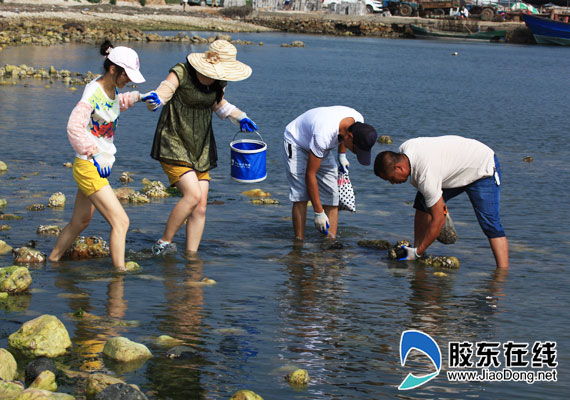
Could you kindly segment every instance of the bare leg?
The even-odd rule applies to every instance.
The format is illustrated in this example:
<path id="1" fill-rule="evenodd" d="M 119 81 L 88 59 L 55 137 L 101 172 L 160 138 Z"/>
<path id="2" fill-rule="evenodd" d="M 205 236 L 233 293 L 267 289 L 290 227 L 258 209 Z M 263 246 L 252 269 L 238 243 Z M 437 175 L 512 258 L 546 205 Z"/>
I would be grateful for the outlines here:
<path id="1" fill-rule="evenodd" d="M 173 208 L 169 217 L 161 240 L 171 243 L 175 235 L 186 219 L 188 218 L 200 201 L 201 197 L 201 188 L 195 172 L 191 171 L 183 175 L 176 184 L 176 186 L 181 192 L 183 196 Z"/>
<path id="2" fill-rule="evenodd" d="M 304 234 L 306 222 L 307 201 L 293 203 L 292 212 L 293 227 L 295 236 L 297 239 L 302 240 L 304 239 Z"/>
<path id="3" fill-rule="evenodd" d="M 50 254 L 48 260 L 54 262 L 59 261 L 65 252 L 72 244 L 78 236 L 89 224 L 93 215 L 95 208 L 89 199 L 82 192 L 78 190 L 75 201 L 74 209 L 71 221 L 66 225 L 59 235 L 52 251 Z"/>
<path id="4" fill-rule="evenodd" d="M 338 219 L 338 206 L 329 206 L 325 205 L 323 207 L 326 214 L 329 219 L 329 234 L 328 236 L 333 239 L 335 239 L 337 235 Z"/>
<path id="5" fill-rule="evenodd" d="M 421 243 L 427 231 L 432 219 L 431 214 L 416 209 L 414 221 L 414 247 Z"/>
<path id="6" fill-rule="evenodd" d="M 509 254 L 508 241 L 506 237 L 500 237 L 498 238 L 489 238 L 489 242 L 495 259 L 497 268 L 505 268 L 505 269 L 509 267 Z"/>
<path id="7" fill-rule="evenodd" d="M 209 187 L 209 181 L 205 180 L 198 181 L 201 191 L 201 197 L 198 203 L 188 218 L 186 230 L 186 251 L 192 253 L 197 252 L 201 241 L 205 225 L 208 193 Z"/>
<path id="8" fill-rule="evenodd" d="M 95 207 L 107 221 L 111 225 L 110 242 L 110 248 L 113 265 L 117 270 L 125 270 L 125 246 L 126 236 L 129 225 L 129 219 L 122 206 L 110 186 L 105 186 L 89 197 Z"/>

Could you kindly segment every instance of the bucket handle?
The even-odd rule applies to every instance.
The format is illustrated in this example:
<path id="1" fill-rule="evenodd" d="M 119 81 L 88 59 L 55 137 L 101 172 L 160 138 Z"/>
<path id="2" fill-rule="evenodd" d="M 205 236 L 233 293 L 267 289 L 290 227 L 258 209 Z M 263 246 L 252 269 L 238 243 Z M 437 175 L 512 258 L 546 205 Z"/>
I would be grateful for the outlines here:
<path id="1" fill-rule="evenodd" d="M 261 135 L 258 131 L 254 131 L 254 133 L 258 135 L 262 142 L 265 143 Z M 242 132 L 241 130 L 239 131 L 237 131 L 232 140 L 232 141 L 236 141 L 235 140 L 238 134 Z"/>

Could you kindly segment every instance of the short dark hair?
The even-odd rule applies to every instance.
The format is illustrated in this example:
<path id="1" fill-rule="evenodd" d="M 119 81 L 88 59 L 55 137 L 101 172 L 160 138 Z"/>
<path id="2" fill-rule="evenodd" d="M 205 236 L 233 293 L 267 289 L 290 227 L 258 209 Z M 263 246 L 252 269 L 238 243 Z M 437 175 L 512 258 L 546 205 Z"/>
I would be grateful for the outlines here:
<path id="1" fill-rule="evenodd" d="M 378 154 L 375 159 L 374 166 L 374 172 L 376 176 L 381 177 L 382 174 L 386 175 L 388 169 L 393 167 L 402 159 L 403 155 L 400 153 L 396 153 L 392 151 L 383 151 Z"/>

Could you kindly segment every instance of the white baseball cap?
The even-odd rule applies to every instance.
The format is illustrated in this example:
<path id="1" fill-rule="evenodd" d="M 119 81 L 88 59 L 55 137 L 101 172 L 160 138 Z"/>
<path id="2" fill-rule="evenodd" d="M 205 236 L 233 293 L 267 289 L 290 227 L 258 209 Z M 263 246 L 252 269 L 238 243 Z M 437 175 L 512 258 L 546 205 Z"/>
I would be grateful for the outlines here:
<path id="1" fill-rule="evenodd" d="M 123 68 L 131 81 L 135 83 L 141 83 L 145 82 L 145 79 L 139 70 L 140 67 L 139 60 L 137 53 L 133 49 L 126 47 L 122 46 L 118 46 L 111 49 L 107 57 L 110 61 L 119 66 Z"/>

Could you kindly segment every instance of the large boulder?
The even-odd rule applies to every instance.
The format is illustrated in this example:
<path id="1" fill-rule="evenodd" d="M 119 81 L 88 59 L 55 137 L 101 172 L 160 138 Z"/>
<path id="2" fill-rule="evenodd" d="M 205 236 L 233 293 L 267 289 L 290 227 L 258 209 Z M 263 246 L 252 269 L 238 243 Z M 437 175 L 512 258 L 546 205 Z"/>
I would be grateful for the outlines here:
<path id="1" fill-rule="evenodd" d="M 152 357 L 152 354 L 146 346 L 142 344 L 134 342 L 124 337 L 116 337 L 108 340 L 103 349 L 103 354 L 115 361 L 122 362 L 129 362 L 137 360 L 146 359 Z"/>
<path id="2" fill-rule="evenodd" d="M 9 267 L 0 268 L 0 292 L 15 293 L 19 293 L 24 291 L 32 284 L 32 279 L 30 274 L 28 268 L 14 265 Z"/>
<path id="3" fill-rule="evenodd" d="M 52 358 L 63 355 L 72 344 L 68 333 L 62 322 L 56 317 L 52 315 L 43 315 L 32 320 L 25 322 L 18 331 L 9 336 L 8 340 L 10 347 L 14 348 L 26 356 L 33 357 L 43 356 Z"/>
<path id="4" fill-rule="evenodd" d="M 64 257 L 76 260 L 79 259 L 86 259 L 110 256 L 110 250 L 108 244 L 100 237 L 95 236 L 89 237 L 80 236 L 75 240 L 70 248 L 66 250 Z"/>
<path id="5" fill-rule="evenodd" d="M 95 396 L 95 400 L 115 400 L 119 399 L 124 400 L 149 400 L 146 396 L 136 388 L 130 385 L 123 383 L 117 383 L 112 385 L 108 386 L 100 392 Z"/>
<path id="6" fill-rule="evenodd" d="M 40 357 L 33 360 L 27 364 L 25 371 L 25 382 L 26 386 L 31 385 L 44 371 L 48 371 L 52 372 L 56 377 L 58 373 L 57 365 L 50 359 L 46 357 Z"/>
<path id="7" fill-rule="evenodd" d="M 12 354 L 8 351 L 0 347 L 0 380 L 7 381 L 11 381 L 16 379 L 17 375 L 17 363 Z M 0 398 L 2 398 L 1 393 Z"/>

